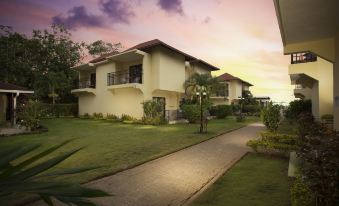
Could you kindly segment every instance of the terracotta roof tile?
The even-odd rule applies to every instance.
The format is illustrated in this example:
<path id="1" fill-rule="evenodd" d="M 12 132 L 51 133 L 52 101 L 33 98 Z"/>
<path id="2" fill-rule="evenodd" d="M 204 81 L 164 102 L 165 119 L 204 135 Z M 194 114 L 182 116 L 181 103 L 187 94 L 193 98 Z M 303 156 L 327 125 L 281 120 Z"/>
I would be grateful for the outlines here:
<path id="1" fill-rule="evenodd" d="M 221 81 L 225 81 L 238 80 L 244 83 L 250 85 L 248 86 L 253 86 L 252 84 L 243 80 L 228 73 L 225 73 L 221 75 L 216 78 Z"/>

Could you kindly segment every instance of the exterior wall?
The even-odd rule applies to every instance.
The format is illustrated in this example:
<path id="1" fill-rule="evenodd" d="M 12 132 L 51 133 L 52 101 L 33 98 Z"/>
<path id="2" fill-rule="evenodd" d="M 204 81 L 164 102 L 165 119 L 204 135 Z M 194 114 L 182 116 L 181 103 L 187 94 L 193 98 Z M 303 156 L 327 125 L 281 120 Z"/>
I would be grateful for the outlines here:
<path id="1" fill-rule="evenodd" d="M 335 49 L 336 53 L 335 54 L 334 73 L 333 77 L 334 87 L 334 129 L 338 131 L 339 131 L 339 31 L 336 35 L 335 44 Z"/>
<path id="2" fill-rule="evenodd" d="M 108 113 L 118 115 L 127 114 L 137 118 L 142 118 L 142 107 L 141 103 L 143 100 L 143 95 L 141 91 L 137 89 L 131 88 L 124 88 L 118 89 L 111 91 L 107 89 L 107 73 L 116 71 L 116 65 L 113 61 L 112 63 L 101 65 L 96 68 L 96 95 L 84 94 L 79 94 L 79 114 L 82 115 L 86 113 L 90 114 L 102 112 L 104 116 Z"/>
<path id="3" fill-rule="evenodd" d="M 242 83 L 240 81 L 236 80 L 232 80 L 230 83 L 229 90 L 230 88 L 229 92 L 230 91 L 229 97 L 230 101 L 234 100 L 235 99 L 239 99 L 237 98 L 242 97 Z"/>
<path id="4" fill-rule="evenodd" d="M 333 73 L 333 64 L 319 57 L 316 62 L 303 63 L 297 64 L 293 64 L 289 65 L 289 74 L 305 74 L 317 80 L 314 85 L 312 89 L 312 103 L 313 107 L 319 107 L 313 109 L 315 118 L 319 119 L 322 115 L 327 114 L 333 114 L 333 83 L 332 79 Z"/>
<path id="5" fill-rule="evenodd" d="M 212 101 L 213 105 L 229 105 L 231 104 L 230 100 L 226 98 L 227 99 L 223 98 L 211 98 L 210 100 Z"/>
<path id="6" fill-rule="evenodd" d="M 181 94 L 176 92 L 160 90 L 155 90 L 152 95 L 154 97 L 164 97 L 166 102 L 166 110 L 175 110 L 179 109 L 179 104 L 181 96 Z"/>
<path id="7" fill-rule="evenodd" d="M 6 94 L 0 94 L 0 124 L 1 124 L 6 121 L 6 117 L 7 103 L 7 99 Z"/>
<path id="8" fill-rule="evenodd" d="M 152 58 L 152 63 L 153 79 L 155 82 L 153 90 L 163 90 L 179 92 L 183 93 L 184 91 L 183 85 L 185 80 L 185 60 L 184 56 L 168 50 L 161 47 L 157 47 L 151 52 Z"/>

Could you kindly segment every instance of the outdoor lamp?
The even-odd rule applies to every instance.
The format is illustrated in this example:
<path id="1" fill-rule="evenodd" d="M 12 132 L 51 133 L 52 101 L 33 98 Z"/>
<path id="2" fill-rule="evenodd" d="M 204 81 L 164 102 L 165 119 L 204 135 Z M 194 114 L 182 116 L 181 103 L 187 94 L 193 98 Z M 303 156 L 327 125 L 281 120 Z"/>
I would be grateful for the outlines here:
<path id="1" fill-rule="evenodd" d="M 198 92 L 195 94 L 198 96 L 201 94 Z"/>
<path id="2" fill-rule="evenodd" d="M 208 94 L 205 92 L 203 92 L 202 95 L 205 96 Z"/>

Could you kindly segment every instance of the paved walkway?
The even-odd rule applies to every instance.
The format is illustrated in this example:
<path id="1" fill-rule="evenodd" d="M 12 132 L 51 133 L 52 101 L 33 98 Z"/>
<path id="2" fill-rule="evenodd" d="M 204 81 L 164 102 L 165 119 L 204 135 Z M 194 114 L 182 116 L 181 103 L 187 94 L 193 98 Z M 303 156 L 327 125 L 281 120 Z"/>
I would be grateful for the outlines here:
<path id="1" fill-rule="evenodd" d="M 213 182 L 238 160 L 250 149 L 245 146 L 247 141 L 256 137 L 258 132 L 264 128 L 262 124 L 252 124 L 248 126 L 220 136 L 210 140 L 169 155 L 144 164 L 139 166 L 87 184 L 88 186 L 104 190 L 114 195 L 113 197 L 98 198 L 91 201 L 103 206 L 110 206 L 114 205 L 131 206 L 183 205 L 193 196 L 203 190 Z"/>

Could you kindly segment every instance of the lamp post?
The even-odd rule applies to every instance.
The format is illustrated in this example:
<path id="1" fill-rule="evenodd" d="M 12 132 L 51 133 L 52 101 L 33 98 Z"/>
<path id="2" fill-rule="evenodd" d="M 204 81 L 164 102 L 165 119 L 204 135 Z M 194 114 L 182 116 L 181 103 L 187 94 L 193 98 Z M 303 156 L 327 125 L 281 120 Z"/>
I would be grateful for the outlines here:
<path id="1" fill-rule="evenodd" d="M 203 112 L 203 106 L 202 102 L 203 98 L 204 97 L 208 94 L 204 91 L 201 90 L 195 94 L 199 97 L 200 109 L 200 126 L 199 133 L 203 133 L 204 129 L 204 125 L 202 124 L 204 124 L 203 119 L 204 121 Z"/>

